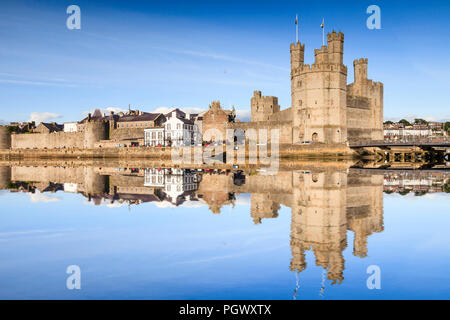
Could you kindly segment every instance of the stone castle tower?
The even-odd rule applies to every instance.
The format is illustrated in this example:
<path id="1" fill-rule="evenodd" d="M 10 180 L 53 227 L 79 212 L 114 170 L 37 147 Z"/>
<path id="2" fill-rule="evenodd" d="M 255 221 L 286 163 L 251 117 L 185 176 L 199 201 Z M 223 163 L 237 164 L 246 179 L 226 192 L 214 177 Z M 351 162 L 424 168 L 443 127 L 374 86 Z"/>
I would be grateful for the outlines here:
<path id="1" fill-rule="evenodd" d="M 261 91 L 254 91 L 254 95 L 251 99 L 251 115 L 252 121 L 268 121 L 272 120 L 273 114 L 280 111 L 280 107 L 278 103 L 278 98 L 271 96 L 262 96 Z"/>
<path id="2" fill-rule="evenodd" d="M 327 279 L 337 282 L 343 281 L 344 260 L 342 252 L 347 246 L 346 230 L 347 220 L 347 174 L 340 172 L 325 172 L 311 175 L 307 175 L 297 170 L 293 175 L 293 194 L 291 220 L 291 247 L 293 256 L 290 267 L 291 271 L 302 272 L 306 267 L 306 258 L 305 251 L 312 249 L 316 258 L 316 265 L 321 266 L 328 271 Z"/>
<path id="3" fill-rule="evenodd" d="M 368 60 L 363 58 L 354 61 L 355 78 L 354 83 L 347 85 L 347 67 L 343 64 L 344 42 L 344 36 L 342 32 L 337 33 L 333 31 L 327 35 L 327 45 L 315 50 L 315 62 L 311 65 L 304 65 L 304 54 L 305 46 L 299 42 L 291 44 L 290 48 L 291 58 L 291 86 L 292 142 L 296 144 L 306 141 L 329 143 L 344 143 L 365 140 L 383 140 L 383 84 L 368 79 L 367 72 Z"/>
<path id="4" fill-rule="evenodd" d="M 94 148 L 96 143 L 101 140 L 104 140 L 108 138 L 109 124 L 108 122 L 100 120 L 101 121 L 89 121 L 85 123 L 84 128 L 84 148 Z"/>
<path id="5" fill-rule="evenodd" d="M 347 89 L 349 117 L 347 121 L 350 138 L 350 140 L 383 140 L 383 83 L 373 81 L 368 78 L 368 58 L 354 59 L 354 83 L 348 85 Z M 365 122 L 361 122 L 361 117 L 364 117 Z"/>
<path id="6" fill-rule="evenodd" d="M 326 37 L 328 45 L 315 50 L 315 62 L 311 65 L 304 65 L 304 44 L 291 44 L 291 87 L 293 130 L 293 144 L 305 141 L 336 143 L 343 143 L 347 141 L 346 115 L 347 107 L 347 95 L 346 91 L 347 79 L 347 68 L 343 63 L 343 54 L 344 36 L 341 32 L 337 33 L 334 31 Z"/>

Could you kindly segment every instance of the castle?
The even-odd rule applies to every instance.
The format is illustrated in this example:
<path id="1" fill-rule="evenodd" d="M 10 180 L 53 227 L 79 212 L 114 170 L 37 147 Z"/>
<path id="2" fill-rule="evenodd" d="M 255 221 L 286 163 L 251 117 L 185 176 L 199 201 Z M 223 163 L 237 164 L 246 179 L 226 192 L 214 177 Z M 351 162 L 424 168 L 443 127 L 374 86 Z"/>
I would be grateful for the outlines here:
<path id="1" fill-rule="evenodd" d="M 276 97 L 268 97 L 262 96 L 260 91 L 255 91 L 251 101 L 251 122 L 264 122 L 267 129 L 275 128 L 280 121 L 290 126 L 292 130 L 288 136 L 284 135 L 282 143 L 300 144 L 307 142 L 313 142 L 334 144 L 349 143 L 364 140 L 383 140 L 383 84 L 368 79 L 367 74 L 368 60 L 363 58 L 354 61 L 354 82 L 347 85 L 347 67 L 343 64 L 344 36 L 342 32 L 337 33 L 333 31 L 327 35 L 327 45 L 315 50 L 315 62 L 311 65 L 304 64 L 305 45 L 298 42 L 290 45 L 291 66 L 291 107 L 281 111 Z"/>
<path id="2" fill-rule="evenodd" d="M 291 68 L 291 107 L 281 110 L 277 97 L 262 95 L 261 91 L 255 91 L 251 100 L 251 122 L 235 122 L 235 112 L 222 109 L 218 101 L 213 102 L 207 111 L 197 114 L 177 116 L 184 123 L 182 130 L 186 126 L 195 132 L 189 136 L 203 136 L 202 141 L 209 141 L 213 138 L 204 133 L 209 129 L 214 129 L 222 134 L 221 140 L 225 138 L 227 129 L 239 129 L 244 132 L 254 129 L 279 130 L 280 144 L 288 145 L 315 144 L 338 144 L 349 145 L 366 140 L 383 140 L 383 84 L 368 79 L 367 72 L 368 59 L 363 58 L 354 60 L 354 82 L 347 85 L 347 67 L 343 64 L 344 34 L 334 32 L 327 34 L 327 45 L 314 50 L 315 60 L 312 65 L 304 64 L 305 45 L 299 42 L 290 44 Z M 0 127 L 0 149 L 83 148 L 148 145 L 144 138 L 144 131 L 154 128 L 162 132 L 162 136 L 169 137 L 163 132 L 167 129 L 164 123 L 170 115 L 136 112 L 125 115 L 108 115 L 93 114 L 74 126 L 75 132 L 46 132 L 29 134 L 15 134 L 11 136 L 6 127 Z M 168 145 L 165 141 L 160 145 Z"/>

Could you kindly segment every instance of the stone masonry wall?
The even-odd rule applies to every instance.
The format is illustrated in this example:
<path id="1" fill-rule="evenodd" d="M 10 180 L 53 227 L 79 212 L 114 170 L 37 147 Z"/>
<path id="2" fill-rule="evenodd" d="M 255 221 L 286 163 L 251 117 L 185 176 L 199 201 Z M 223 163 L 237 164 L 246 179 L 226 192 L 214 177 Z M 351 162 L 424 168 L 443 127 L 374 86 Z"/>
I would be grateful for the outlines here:
<path id="1" fill-rule="evenodd" d="M 11 145 L 13 149 L 31 149 L 36 148 L 41 149 L 48 148 L 46 149 L 61 148 L 84 148 L 84 132 L 56 132 L 54 133 L 42 133 L 20 134 L 15 134 L 11 135 Z"/>
<path id="2" fill-rule="evenodd" d="M 144 139 L 144 128 L 119 128 L 115 129 L 112 129 L 110 133 L 110 139 L 113 140 L 137 139 Z"/>

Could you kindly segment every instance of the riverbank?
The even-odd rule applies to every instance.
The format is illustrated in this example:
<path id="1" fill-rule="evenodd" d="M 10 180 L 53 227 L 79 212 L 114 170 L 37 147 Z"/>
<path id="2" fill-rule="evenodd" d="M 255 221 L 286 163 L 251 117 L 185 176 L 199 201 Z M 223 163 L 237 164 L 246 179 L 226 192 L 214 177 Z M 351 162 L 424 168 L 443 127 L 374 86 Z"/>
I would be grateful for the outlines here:
<path id="1" fill-rule="evenodd" d="M 126 159 L 150 159 L 167 160 L 172 161 L 175 155 L 183 156 L 183 161 L 195 163 L 198 158 L 194 159 L 194 155 L 204 155 L 209 147 L 194 147 L 171 148 L 167 147 L 138 147 L 134 148 L 126 147 L 118 148 L 72 149 L 0 149 L 0 158 L 5 160 L 24 159 Z M 353 159 L 358 158 L 358 154 L 353 150 L 345 145 L 280 145 L 278 155 L 279 159 L 300 159 L 304 158 L 325 159 Z M 249 157 L 255 155 L 246 146 L 245 157 L 248 162 Z M 277 156 L 271 154 L 271 146 L 267 146 L 268 156 L 273 158 Z M 240 150 L 234 150 L 234 159 L 236 159 Z M 227 151 L 224 145 L 223 152 Z M 265 155 L 264 151 L 259 152 Z"/>

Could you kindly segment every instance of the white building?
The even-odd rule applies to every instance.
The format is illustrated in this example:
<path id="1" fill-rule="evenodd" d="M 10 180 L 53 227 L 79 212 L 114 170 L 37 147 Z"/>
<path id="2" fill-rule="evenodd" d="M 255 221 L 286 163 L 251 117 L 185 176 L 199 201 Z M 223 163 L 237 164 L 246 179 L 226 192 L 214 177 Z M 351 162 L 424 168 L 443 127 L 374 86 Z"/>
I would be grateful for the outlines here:
<path id="1" fill-rule="evenodd" d="M 144 145 L 146 146 L 159 147 L 165 147 L 166 145 L 165 132 L 165 128 L 164 126 L 162 127 L 158 127 L 146 129 L 144 129 Z"/>
<path id="2" fill-rule="evenodd" d="M 192 192 L 198 189 L 198 185 L 202 177 L 196 173 L 189 170 L 181 169 L 149 168 L 151 169 L 145 169 L 144 174 L 144 186 L 149 187 L 162 188 L 167 197 L 167 200 L 173 204 L 178 205 L 179 197 L 186 193 Z"/>
<path id="3" fill-rule="evenodd" d="M 384 137 L 392 140 L 403 139 L 410 139 L 428 137 L 432 136 L 433 134 L 432 130 L 426 126 L 418 126 L 404 127 L 393 126 L 389 127 L 384 127 Z"/>
<path id="4" fill-rule="evenodd" d="M 77 122 L 67 122 L 63 124 L 65 125 L 64 126 L 63 131 L 66 132 L 75 132 L 79 131 L 77 129 Z"/>
<path id="5" fill-rule="evenodd" d="M 174 109 L 171 113 L 166 114 L 167 119 L 165 123 L 165 135 L 166 143 L 176 147 L 183 146 L 188 146 L 193 145 L 194 141 L 195 133 L 198 129 L 190 115 L 185 113 L 178 109 Z"/>

